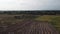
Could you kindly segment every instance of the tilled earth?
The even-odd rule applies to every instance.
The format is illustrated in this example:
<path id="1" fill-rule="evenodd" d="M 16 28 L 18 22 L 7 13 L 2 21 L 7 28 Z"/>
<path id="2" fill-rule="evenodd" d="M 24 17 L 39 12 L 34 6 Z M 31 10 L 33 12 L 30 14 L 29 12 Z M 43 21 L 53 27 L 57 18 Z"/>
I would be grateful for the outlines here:
<path id="1" fill-rule="evenodd" d="M 47 22 L 41 22 L 29 20 L 25 21 L 24 21 L 20 23 L 12 25 L 7 27 L 5 31 L 0 31 L 0 34 L 59 34 L 57 30 L 56 32 L 56 29 L 51 25 Z"/>

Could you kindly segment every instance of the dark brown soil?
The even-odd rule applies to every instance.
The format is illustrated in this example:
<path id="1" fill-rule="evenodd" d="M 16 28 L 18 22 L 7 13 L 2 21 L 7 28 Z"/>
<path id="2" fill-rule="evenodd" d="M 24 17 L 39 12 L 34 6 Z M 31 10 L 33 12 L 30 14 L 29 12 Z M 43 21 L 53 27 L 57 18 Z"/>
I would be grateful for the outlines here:
<path id="1" fill-rule="evenodd" d="M 57 30 L 56 32 L 56 29 L 51 25 L 47 22 L 41 22 L 29 20 L 26 21 L 26 20 L 22 22 L 17 24 L 12 25 L 7 27 L 5 31 L 0 31 L 0 34 L 59 34 Z"/>

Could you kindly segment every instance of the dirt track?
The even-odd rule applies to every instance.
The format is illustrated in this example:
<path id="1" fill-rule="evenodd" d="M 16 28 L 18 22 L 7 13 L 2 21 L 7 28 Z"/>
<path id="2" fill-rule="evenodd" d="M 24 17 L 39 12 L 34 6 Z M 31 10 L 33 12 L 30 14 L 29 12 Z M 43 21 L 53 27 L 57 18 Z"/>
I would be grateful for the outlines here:
<path id="1" fill-rule="evenodd" d="M 1 33 L 0 31 L 0 34 L 60 34 L 55 30 L 56 29 L 51 26 L 53 25 L 51 25 L 46 22 L 40 22 L 29 20 L 28 21 L 24 21 L 18 24 L 12 25 L 8 27 L 7 26 L 7 30 Z"/>

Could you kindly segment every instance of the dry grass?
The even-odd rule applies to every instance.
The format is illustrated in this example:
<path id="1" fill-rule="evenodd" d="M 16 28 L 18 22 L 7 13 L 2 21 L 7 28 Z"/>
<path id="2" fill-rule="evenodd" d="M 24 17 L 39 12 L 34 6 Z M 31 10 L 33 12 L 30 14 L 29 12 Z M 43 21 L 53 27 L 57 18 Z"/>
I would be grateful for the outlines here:
<path id="1" fill-rule="evenodd" d="M 7 25 L 12 25 L 18 23 L 19 23 L 24 20 L 22 19 L 16 19 L 13 17 L 17 15 L 0 15 L 0 25 L 4 24 Z"/>

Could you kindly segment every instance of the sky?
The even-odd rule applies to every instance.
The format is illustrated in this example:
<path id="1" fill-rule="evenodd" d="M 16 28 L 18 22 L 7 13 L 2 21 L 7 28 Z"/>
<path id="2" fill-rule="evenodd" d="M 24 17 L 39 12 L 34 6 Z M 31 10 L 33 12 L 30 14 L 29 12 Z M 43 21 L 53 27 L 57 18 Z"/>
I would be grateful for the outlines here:
<path id="1" fill-rule="evenodd" d="M 60 0 L 0 0 L 0 10 L 60 10 Z"/>

